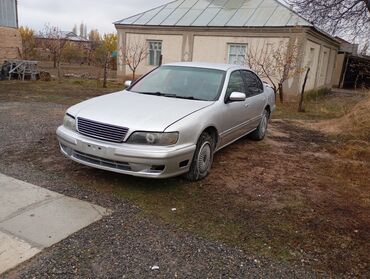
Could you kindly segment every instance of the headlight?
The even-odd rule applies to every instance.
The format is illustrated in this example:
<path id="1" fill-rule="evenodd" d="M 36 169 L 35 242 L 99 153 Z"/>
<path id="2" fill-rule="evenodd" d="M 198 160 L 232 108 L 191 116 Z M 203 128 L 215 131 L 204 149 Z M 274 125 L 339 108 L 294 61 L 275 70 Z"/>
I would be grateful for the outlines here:
<path id="1" fill-rule="evenodd" d="M 179 132 L 164 133 L 142 132 L 134 132 L 130 137 L 126 143 L 137 144 L 153 145 L 164 146 L 173 145 L 177 143 L 179 135 Z"/>
<path id="2" fill-rule="evenodd" d="M 63 126 L 71 130 L 76 130 L 76 119 L 73 117 L 67 114 L 64 116 L 63 125 Z"/>

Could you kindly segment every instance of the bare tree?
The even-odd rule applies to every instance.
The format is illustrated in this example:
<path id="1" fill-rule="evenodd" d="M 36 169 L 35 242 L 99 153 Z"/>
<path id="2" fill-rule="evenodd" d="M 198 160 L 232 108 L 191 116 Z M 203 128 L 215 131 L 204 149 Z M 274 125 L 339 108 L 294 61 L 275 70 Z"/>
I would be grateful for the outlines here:
<path id="1" fill-rule="evenodd" d="M 370 46 L 370 41 L 368 41 L 363 44 L 365 45 L 363 45 L 361 50 L 360 53 L 362 56 L 366 56 L 368 54 Z"/>
<path id="2" fill-rule="evenodd" d="M 53 26 L 46 24 L 44 28 L 41 32 L 42 43 L 44 48 L 49 50 L 51 53 L 53 57 L 54 67 L 58 69 L 58 76 L 59 82 L 61 79 L 61 73 L 60 64 L 63 51 L 67 43 L 67 41 L 58 27 Z"/>
<path id="3" fill-rule="evenodd" d="M 354 39 L 357 38 L 365 40 L 370 38 L 370 0 L 290 0 L 287 1 L 294 6 L 298 12 L 309 19 L 317 26 L 322 28 L 333 35 L 345 36 L 346 37 L 350 36 Z"/>
<path id="4" fill-rule="evenodd" d="M 272 46 L 268 44 L 263 44 L 261 48 L 259 45 L 251 46 L 248 49 L 246 57 L 246 64 L 260 76 L 267 79 L 273 87 L 275 93 L 277 93 L 278 88 L 273 78 L 275 74 L 273 65 L 274 61 L 271 51 L 272 51 Z"/>
<path id="5" fill-rule="evenodd" d="M 279 94 L 280 102 L 284 103 L 284 88 L 283 86 L 286 81 L 301 73 L 305 70 L 299 66 L 300 46 L 296 40 L 285 42 L 281 42 L 276 46 L 272 44 L 267 44 L 265 43 L 261 46 L 258 45 L 250 47 L 247 53 L 246 63 L 253 70 L 263 78 L 267 78 L 273 87 L 275 92 Z"/>
<path id="6" fill-rule="evenodd" d="M 121 55 L 123 64 L 128 66 L 132 72 L 133 81 L 134 80 L 135 80 L 136 71 L 138 67 L 141 63 L 143 61 L 146 59 L 149 53 L 148 51 L 148 47 L 145 41 L 139 42 L 141 41 L 138 41 L 134 42 L 127 42 L 123 48 L 121 48 Z"/>

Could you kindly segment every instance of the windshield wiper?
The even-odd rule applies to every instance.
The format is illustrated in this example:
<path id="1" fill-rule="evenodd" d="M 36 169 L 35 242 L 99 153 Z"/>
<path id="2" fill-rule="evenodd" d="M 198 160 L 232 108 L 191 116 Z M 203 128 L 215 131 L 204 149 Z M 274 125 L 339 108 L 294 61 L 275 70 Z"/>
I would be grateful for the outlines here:
<path id="1" fill-rule="evenodd" d="M 202 99 L 196 98 L 193 96 L 178 96 L 176 95 L 173 97 L 181 99 L 196 100 L 200 100 L 205 101 Z"/>
<path id="2" fill-rule="evenodd" d="M 165 93 L 157 92 L 137 92 L 137 93 L 149 95 L 161 96 L 165 97 L 176 98 L 182 99 L 195 100 L 201 100 L 205 101 L 202 99 L 196 98 L 193 96 L 181 96 L 174 94 Z"/>
<path id="3" fill-rule="evenodd" d="M 149 95 L 161 96 L 168 97 L 176 97 L 176 95 L 174 94 L 170 94 L 158 92 L 137 92 L 137 93 Z"/>

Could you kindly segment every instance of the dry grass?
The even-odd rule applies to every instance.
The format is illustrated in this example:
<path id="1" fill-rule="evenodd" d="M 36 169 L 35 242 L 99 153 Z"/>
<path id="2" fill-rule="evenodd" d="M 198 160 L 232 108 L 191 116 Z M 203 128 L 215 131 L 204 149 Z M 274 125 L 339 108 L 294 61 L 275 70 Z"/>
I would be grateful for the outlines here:
<path id="1" fill-rule="evenodd" d="M 339 118 L 321 122 L 314 126 L 313 127 L 318 129 L 323 132 L 334 135 L 341 135 L 347 138 L 355 138 L 364 139 L 370 140 L 370 115 L 369 111 L 370 107 L 370 95 L 368 98 L 360 102 L 355 106 L 346 114 Z"/>
<path id="2" fill-rule="evenodd" d="M 277 106 L 277 110 L 273 116 L 275 119 L 296 120 L 321 120 L 339 118 L 349 113 L 355 105 L 362 101 L 366 98 L 367 94 L 362 92 L 347 92 L 339 90 L 334 90 L 326 94 L 311 94 L 305 101 L 305 106 L 306 112 L 302 113 L 298 112 L 298 102 L 290 102 L 282 104 L 278 103 Z"/>
<path id="3" fill-rule="evenodd" d="M 111 81 L 108 82 L 108 88 L 102 88 L 101 85 L 94 80 L 68 79 L 63 79 L 61 83 L 55 80 L 49 82 L 39 81 L 27 81 L 23 82 L 18 80 L 4 81 L 0 81 L 0 101 L 24 101 L 47 102 L 51 102 L 63 104 L 72 105 L 79 102 L 93 97 L 112 92 L 122 90 L 123 84 Z"/>

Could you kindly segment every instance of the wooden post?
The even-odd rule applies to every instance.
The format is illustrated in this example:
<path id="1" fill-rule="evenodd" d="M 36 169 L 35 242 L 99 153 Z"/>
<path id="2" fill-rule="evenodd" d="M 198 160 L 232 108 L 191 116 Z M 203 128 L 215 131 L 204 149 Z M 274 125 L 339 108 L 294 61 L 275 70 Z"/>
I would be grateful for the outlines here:
<path id="1" fill-rule="evenodd" d="M 307 81 L 310 70 L 310 68 L 308 68 L 305 76 L 304 82 L 302 88 L 300 99 L 299 105 L 298 112 L 305 112 L 304 103 L 304 94 Z"/>
<path id="2" fill-rule="evenodd" d="M 163 65 L 162 64 L 163 60 L 163 55 L 162 54 L 160 55 L 159 66 Z"/>

